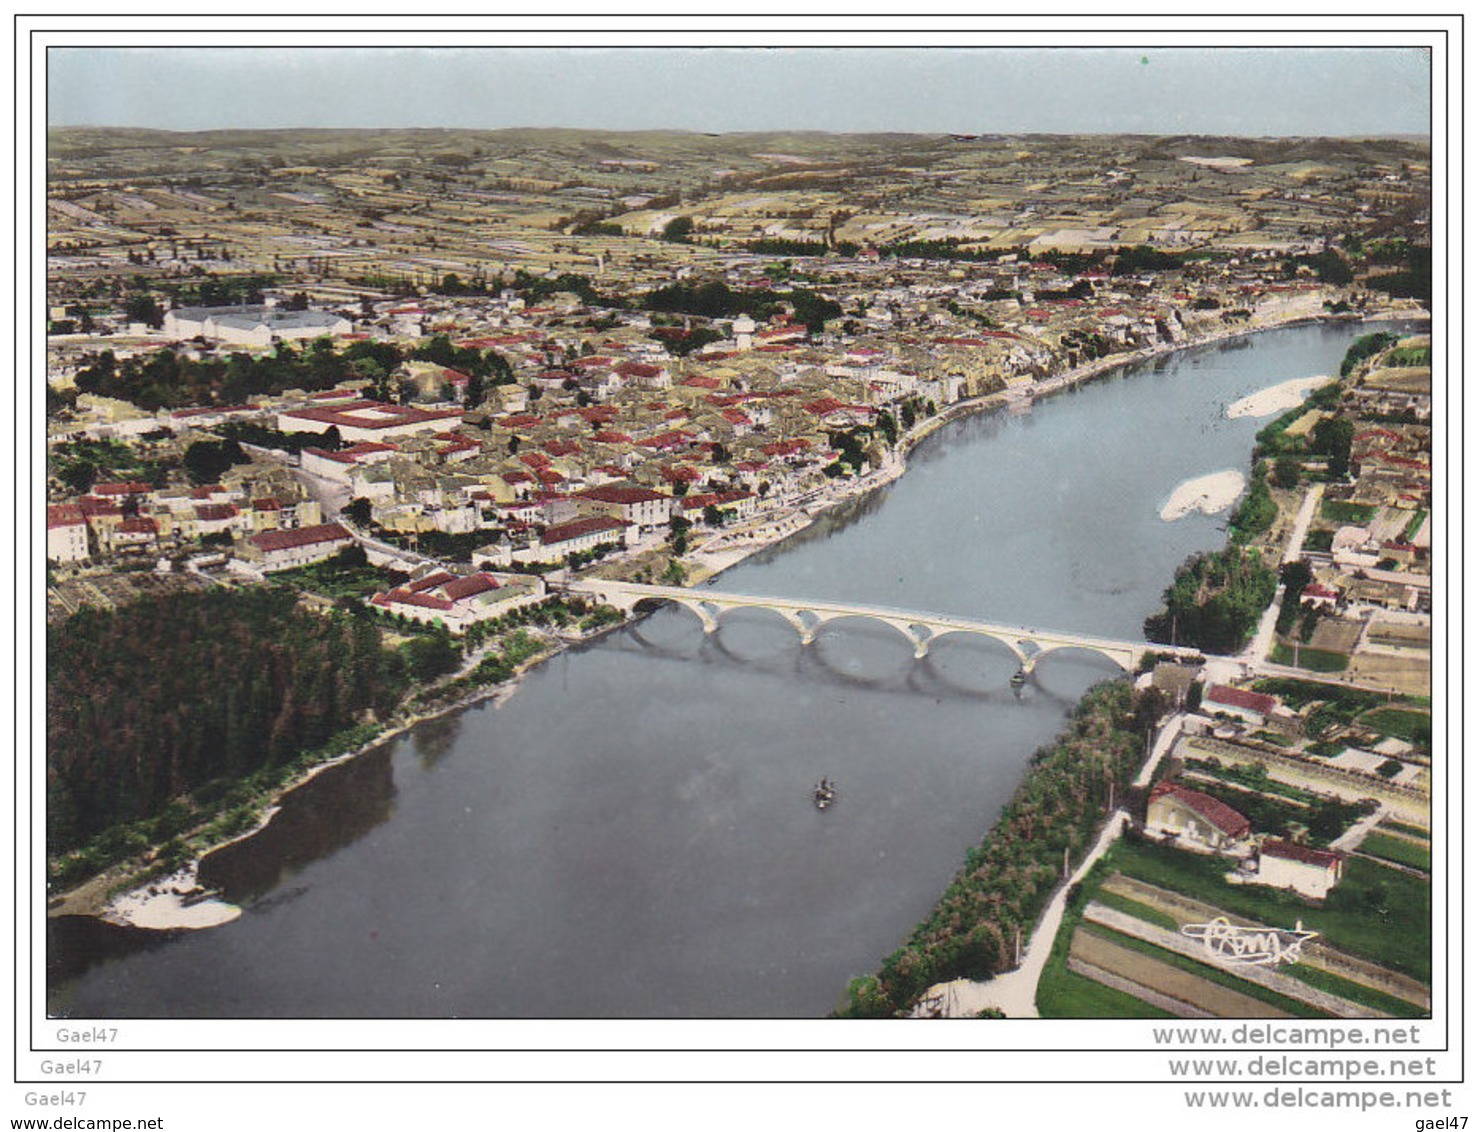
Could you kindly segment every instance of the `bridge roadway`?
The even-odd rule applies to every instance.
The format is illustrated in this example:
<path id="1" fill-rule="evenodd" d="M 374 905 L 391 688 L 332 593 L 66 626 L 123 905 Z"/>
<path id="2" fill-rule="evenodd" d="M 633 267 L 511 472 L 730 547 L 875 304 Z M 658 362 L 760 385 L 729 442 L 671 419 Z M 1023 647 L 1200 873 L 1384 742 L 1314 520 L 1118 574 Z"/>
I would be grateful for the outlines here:
<path id="1" fill-rule="evenodd" d="M 706 633 L 717 631 L 722 614 L 732 609 L 764 609 L 777 613 L 798 631 L 803 645 L 809 645 L 826 622 L 849 617 L 872 619 L 898 630 L 914 649 L 915 658 L 925 658 L 933 641 L 950 634 L 959 633 L 988 637 L 1006 646 L 1015 655 L 1024 674 L 1030 674 L 1041 657 L 1062 649 L 1080 649 L 1101 654 L 1132 674 L 1146 653 L 1167 653 L 1183 659 L 1201 659 L 1200 651 L 1138 641 L 1126 641 L 1017 626 L 1009 626 L 940 614 L 904 610 L 888 607 L 733 594 L 704 589 L 658 586 L 599 579 L 581 579 L 564 586 L 565 590 L 631 612 L 643 601 L 675 603 L 697 614 Z"/>

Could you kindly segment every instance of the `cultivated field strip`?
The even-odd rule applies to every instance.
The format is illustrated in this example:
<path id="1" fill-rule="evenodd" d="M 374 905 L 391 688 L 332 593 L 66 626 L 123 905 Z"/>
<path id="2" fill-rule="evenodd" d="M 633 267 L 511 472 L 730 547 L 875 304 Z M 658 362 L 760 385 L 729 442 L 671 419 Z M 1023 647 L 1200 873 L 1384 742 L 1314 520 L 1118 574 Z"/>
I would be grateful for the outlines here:
<path id="1" fill-rule="evenodd" d="M 1306 965 L 1402 1000 L 1428 1011 L 1431 1007 L 1430 989 L 1419 981 L 1366 960 L 1335 950 L 1318 939 L 1304 944 L 1300 961 Z M 1266 926 L 1181 894 L 1116 872 L 1101 886 L 1103 890 L 1132 899 L 1163 912 L 1181 923 L 1205 923 L 1221 915 L 1234 925 L 1261 928 Z"/>
<path id="2" fill-rule="evenodd" d="M 1272 1005 L 1093 934 L 1080 931 L 1075 934 L 1068 962 L 1068 969 L 1181 1017 L 1292 1017 L 1288 1013 Z"/>
<path id="3" fill-rule="evenodd" d="M 1386 1018 L 1391 1016 L 1314 988 L 1291 977 L 1258 966 L 1220 962 L 1208 952 L 1202 944 L 1180 934 L 1145 922 L 1094 901 L 1084 911 L 1084 921 L 1094 923 L 1228 973 L 1281 995 L 1337 1017 L 1358 1018 Z"/>

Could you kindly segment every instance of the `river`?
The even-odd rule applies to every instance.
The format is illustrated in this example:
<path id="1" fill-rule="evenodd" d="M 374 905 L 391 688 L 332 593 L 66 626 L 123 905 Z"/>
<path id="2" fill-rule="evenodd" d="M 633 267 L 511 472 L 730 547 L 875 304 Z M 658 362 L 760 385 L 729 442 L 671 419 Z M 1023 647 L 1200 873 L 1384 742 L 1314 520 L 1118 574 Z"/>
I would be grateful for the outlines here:
<path id="1" fill-rule="evenodd" d="M 808 649 L 777 615 L 737 611 L 707 638 L 693 615 L 671 608 L 536 668 L 503 707 L 482 706 L 424 726 L 298 792 L 267 832 L 214 862 L 205 876 L 245 911 L 225 927 L 149 939 L 88 924 L 53 922 L 49 935 L 50 1011 L 70 1017 L 817 1017 L 836 1006 L 850 978 L 871 973 L 929 908 L 1018 784 L 1030 754 L 1057 733 L 1082 690 L 1118 669 L 1085 652 L 1046 657 L 1019 695 L 1008 684 L 1015 665 L 1005 649 L 976 638 L 945 638 L 920 662 L 895 630 L 856 619 L 829 624 Z M 1136 638 L 1179 561 L 1224 542 L 1224 515 L 1162 522 L 1159 508 L 1181 480 L 1246 464 L 1260 419 L 1225 419 L 1225 404 L 1287 379 L 1335 371 L 1350 340 L 1379 327 L 1341 324 L 1291 327 L 1157 359 L 1039 403 L 1030 413 L 997 412 L 951 423 L 919 446 L 902 479 L 716 579 L 725 591 L 879 604 L 1113 637 Z M 810 788 L 823 774 L 838 780 L 839 803 L 823 813 L 811 806 Z"/>

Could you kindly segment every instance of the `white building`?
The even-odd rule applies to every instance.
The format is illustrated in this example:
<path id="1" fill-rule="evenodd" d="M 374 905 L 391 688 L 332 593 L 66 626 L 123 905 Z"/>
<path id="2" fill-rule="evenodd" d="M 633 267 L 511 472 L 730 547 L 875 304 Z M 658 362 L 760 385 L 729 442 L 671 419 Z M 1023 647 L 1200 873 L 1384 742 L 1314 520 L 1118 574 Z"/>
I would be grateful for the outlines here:
<path id="1" fill-rule="evenodd" d="M 629 525 L 623 521 L 605 516 L 595 516 L 547 527 L 540 538 L 526 547 L 515 550 L 512 554 L 513 560 L 519 562 L 562 563 L 569 554 L 586 552 L 601 546 L 625 547 L 628 543 Z"/>
<path id="2" fill-rule="evenodd" d="M 163 336 L 175 341 L 199 337 L 230 344 L 265 348 L 280 340 L 314 339 L 326 336 L 341 336 L 352 332 L 352 322 L 340 315 L 318 311 L 295 311 L 260 305 L 180 308 L 165 313 L 162 331 Z"/>
<path id="3" fill-rule="evenodd" d="M 283 432 L 327 433 L 331 428 L 337 429 L 342 440 L 352 443 L 377 442 L 418 433 L 443 431 L 461 420 L 461 409 L 426 409 L 367 400 L 356 400 L 342 405 L 311 407 L 280 411 L 277 415 L 277 428 Z"/>
<path id="4" fill-rule="evenodd" d="M 1335 851 L 1321 850 L 1282 840 L 1268 840 L 1260 847 L 1256 877 L 1257 883 L 1284 888 L 1290 888 L 1311 899 L 1323 899 L 1342 876 L 1343 855 Z"/>
<path id="5" fill-rule="evenodd" d="M 47 559 L 52 562 L 61 563 L 89 560 L 88 528 L 81 507 L 73 504 L 47 506 Z"/>
<path id="6" fill-rule="evenodd" d="M 1234 808 L 1211 796 L 1170 781 L 1162 781 L 1153 788 L 1147 810 L 1146 827 L 1150 832 L 1165 837 L 1174 837 L 1193 846 L 1219 852 L 1229 851 L 1248 838 L 1251 831 L 1249 820 Z"/>
<path id="7" fill-rule="evenodd" d="M 671 496 L 637 485 L 616 483 L 594 487 L 577 493 L 574 498 L 580 503 L 611 517 L 632 525 L 641 530 L 649 530 L 658 526 L 665 526 L 669 520 Z"/>
<path id="8" fill-rule="evenodd" d="M 354 543 L 351 533 L 338 523 L 320 525 L 289 530 L 265 531 L 248 539 L 243 548 L 243 556 L 259 564 L 262 572 L 273 572 L 301 567 L 330 557 Z"/>
<path id="9" fill-rule="evenodd" d="M 477 622 L 502 616 L 516 609 L 539 602 L 545 596 L 546 586 L 542 579 L 526 575 L 503 575 L 482 571 L 459 577 L 444 571 L 438 571 L 391 591 L 375 594 L 369 601 L 374 608 L 421 622 L 440 625 L 458 635 Z"/>

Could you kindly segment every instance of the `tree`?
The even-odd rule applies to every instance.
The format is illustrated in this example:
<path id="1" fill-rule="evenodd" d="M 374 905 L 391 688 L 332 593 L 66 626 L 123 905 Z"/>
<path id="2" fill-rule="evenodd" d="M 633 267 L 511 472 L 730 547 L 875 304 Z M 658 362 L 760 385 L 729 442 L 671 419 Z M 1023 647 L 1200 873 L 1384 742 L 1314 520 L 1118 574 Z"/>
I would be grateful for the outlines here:
<path id="1" fill-rule="evenodd" d="M 1354 423 L 1344 416 L 1320 420 L 1312 431 L 1310 438 L 1315 450 L 1326 453 L 1328 458 L 1328 475 L 1331 480 L 1340 481 L 1348 477 L 1350 452 L 1354 434 Z"/>
<path id="2" fill-rule="evenodd" d="M 129 322 L 143 323 L 156 329 L 162 326 L 164 312 L 157 300 L 149 293 L 139 293 L 130 297 L 125 304 L 125 316 Z"/>
<path id="3" fill-rule="evenodd" d="M 486 399 L 485 379 L 482 375 L 474 371 L 470 376 L 465 389 L 464 404 L 466 408 L 471 409 L 479 407 Z"/>
<path id="4" fill-rule="evenodd" d="M 664 241 L 683 243 L 689 242 L 689 238 L 694 228 L 694 222 L 691 216 L 678 216 L 667 223 L 663 230 L 662 237 Z"/>
<path id="5" fill-rule="evenodd" d="M 897 426 L 892 416 L 883 410 L 877 415 L 876 426 L 883 435 L 890 446 L 897 442 Z"/>
<path id="6" fill-rule="evenodd" d="M 1279 488 L 1290 489 L 1296 487 L 1299 481 L 1301 470 L 1301 463 L 1295 456 L 1285 454 L 1277 457 L 1274 464 L 1273 477 L 1274 482 Z"/>
<path id="7" fill-rule="evenodd" d="M 717 527 L 722 526 L 724 521 L 722 512 L 715 504 L 707 504 L 703 509 L 704 522 L 711 527 Z"/>
<path id="8" fill-rule="evenodd" d="M 353 498 L 343 509 L 344 515 L 352 522 L 360 526 L 367 526 L 372 520 L 372 505 L 370 500 L 362 496 Z"/>
<path id="9" fill-rule="evenodd" d="M 191 479 L 198 484 L 208 484 L 217 482 L 225 471 L 238 464 L 250 462 L 239 443 L 233 439 L 218 441 L 194 441 L 186 450 L 182 462 Z"/>

